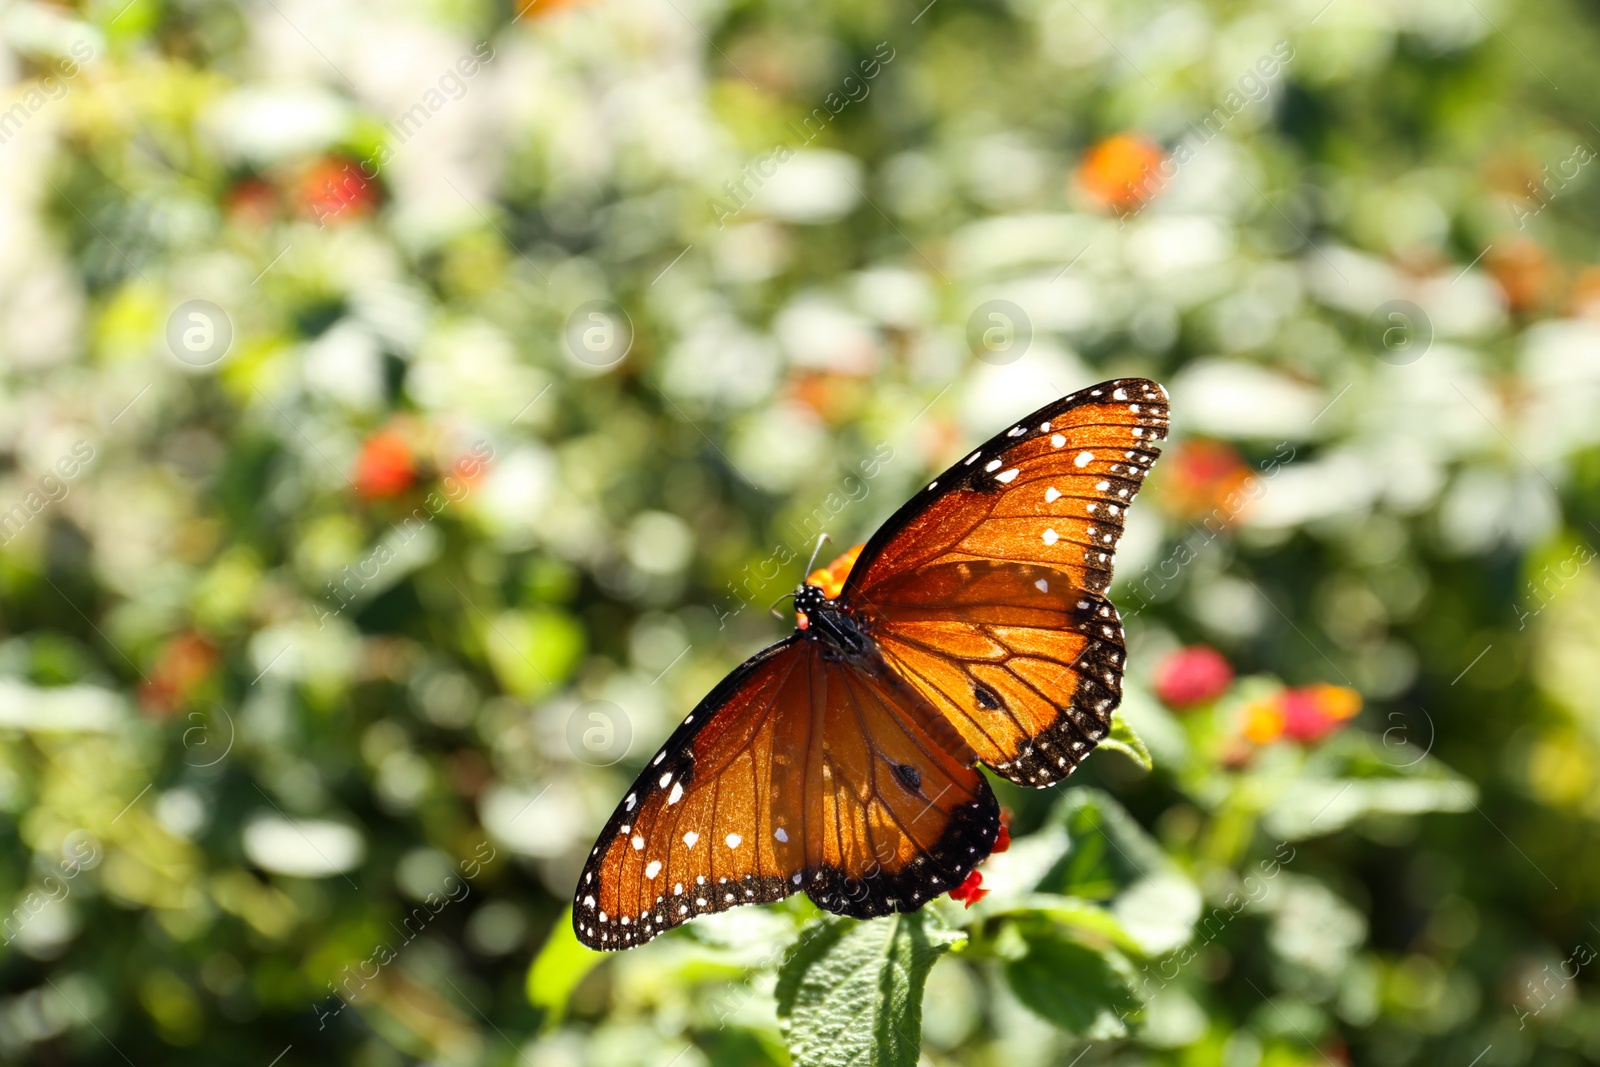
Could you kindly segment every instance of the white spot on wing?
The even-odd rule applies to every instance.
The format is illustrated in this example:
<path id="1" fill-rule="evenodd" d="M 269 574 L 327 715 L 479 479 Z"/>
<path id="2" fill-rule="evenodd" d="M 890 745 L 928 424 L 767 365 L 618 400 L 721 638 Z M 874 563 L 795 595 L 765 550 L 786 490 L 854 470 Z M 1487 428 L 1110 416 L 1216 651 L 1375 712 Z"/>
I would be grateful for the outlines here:
<path id="1" fill-rule="evenodd" d="M 1094 460 L 1093 453 L 1089 451 L 1083 451 L 1076 456 L 1073 461 L 1075 466 L 1081 468 L 1085 467 Z"/>
<path id="2" fill-rule="evenodd" d="M 645 844 L 644 839 L 640 836 L 636 835 L 631 838 L 631 844 L 635 850 L 642 850 Z"/>
<path id="3" fill-rule="evenodd" d="M 1003 483 L 1008 483 L 1015 479 L 1019 473 L 1019 468 L 1014 468 L 996 475 L 996 480 Z"/>
<path id="4" fill-rule="evenodd" d="M 690 831 L 684 834 L 682 839 L 687 847 L 693 848 L 699 838 L 698 832 Z"/>
<path id="5" fill-rule="evenodd" d="M 645 867 L 645 874 L 648 879 L 653 879 L 658 876 L 662 865 L 659 860 L 653 860 Z"/>
<path id="6" fill-rule="evenodd" d="M 667 801 L 669 805 L 676 804 L 681 798 L 683 794 L 683 788 L 681 782 L 674 783 L 670 794 Z"/>
<path id="7" fill-rule="evenodd" d="M 1047 503 L 1053 502 L 1062 495 L 1058 490 L 1053 487 L 1047 489 L 1045 495 L 1045 499 Z"/>
<path id="8" fill-rule="evenodd" d="M 1052 528 L 1047 528 L 1043 535 L 1043 540 L 1046 545 L 1054 545 L 1059 539 L 1059 534 Z"/>
<path id="9" fill-rule="evenodd" d="M 1048 583 L 1046 579 L 1041 579 L 1033 584 L 1042 592 L 1048 592 Z"/>
<path id="10" fill-rule="evenodd" d="M 786 843 L 788 840 L 788 836 L 784 828 L 779 828 L 774 831 L 774 837 L 780 842 Z"/>
<path id="11" fill-rule="evenodd" d="M 1062 435 L 1056 434 L 1051 437 L 1051 444 L 1056 448 L 1060 448 L 1064 446 L 1066 442 L 1066 438 Z"/>
<path id="12" fill-rule="evenodd" d="M 725 842 L 730 849 L 736 849 L 742 842 L 742 838 L 739 834 L 731 833 L 725 838 Z"/>

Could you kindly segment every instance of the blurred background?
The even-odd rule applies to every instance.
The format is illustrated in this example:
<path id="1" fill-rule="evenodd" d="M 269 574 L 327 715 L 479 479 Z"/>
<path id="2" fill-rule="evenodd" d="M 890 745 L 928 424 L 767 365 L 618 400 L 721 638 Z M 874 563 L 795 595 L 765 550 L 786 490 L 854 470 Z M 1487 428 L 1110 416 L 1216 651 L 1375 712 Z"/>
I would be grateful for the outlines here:
<path id="1" fill-rule="evenodd" d="M 789 629 L 767 607 L 794 586 L 819 532 L 848 548 L 947 462 L 1045 401 L 1112 375 L 1151 375 L 1171 390 L 1173 438 L 1122 540 L 1113 595 L 1129 624 L 1127 722 L 1148 747 L 1099 752 L 1069 784 L 1041 793 L 999 787 L 1017 843 L 984 867 L 989 899 L 931 906 L 969 939 L 928 975 L 922 1060 L 929 1065 L 1575 1064 L 1600 1058 L 1595 830 L 1600 790 L 1600 292 L 1594 5 L 1496 0 L 953 0 L 804 4 L 762 0 L 315 3 L 310 0 L 4 0 L 0 24 L 0 1061 L 44 1064 L 507 1064 L 690 1067 L 790 1063 L 773 993 L 775 965 L 815 910 L 802 900 L 708 919 L 604 962 L 572 943 L 563 909 L 594 834 L 671 726 L 737 661 Z"/>

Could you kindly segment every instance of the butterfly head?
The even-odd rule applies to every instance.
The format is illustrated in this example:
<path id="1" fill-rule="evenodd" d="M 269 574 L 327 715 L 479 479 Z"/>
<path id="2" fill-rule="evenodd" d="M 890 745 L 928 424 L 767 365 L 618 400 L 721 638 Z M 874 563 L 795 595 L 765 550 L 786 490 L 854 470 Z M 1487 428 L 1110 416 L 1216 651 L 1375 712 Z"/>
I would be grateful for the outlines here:
<path id="1" fill-rule="evenodd" d="M 815 611 L 824 601 L 837 599 L 854 564 L 865 546 L 858 544 L 832 561 L 825 567 L 812 571 L 795 590 L 796 624 L 799 631 L 807 631 L 811 628 Z M 810 611 L 806 606 L 809 602 Z"/>

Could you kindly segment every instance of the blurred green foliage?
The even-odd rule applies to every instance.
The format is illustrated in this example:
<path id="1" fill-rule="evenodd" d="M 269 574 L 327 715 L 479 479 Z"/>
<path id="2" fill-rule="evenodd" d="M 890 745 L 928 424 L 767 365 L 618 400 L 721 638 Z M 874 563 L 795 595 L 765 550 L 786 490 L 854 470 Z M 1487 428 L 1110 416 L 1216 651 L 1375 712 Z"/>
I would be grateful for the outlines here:
<path id="1" fill-rule="evenodd" d="M 1600 216 L 1591 189 L 1600 107 L 1586 90 L 1600 38 L 1592 6 L 1456 0 L 1134 3 L 1057 0 L 816 5 L 668 0 L 319 4 L 296 0 L 10 0 L 0 18 L 0 930 L 0 1060 L 19 1063 L 508 1064 L 687 1067 L 826 1062 L 1037 1065 L 1576 1064 L 1600 1058 L 1594 835 L 1600 804 L 1600 447 Z M 672 724 L 732 666 L 784 629 L 764 609 L 792 586 L 819 531 L 851 545 L 966 447 L 1052 397 L 1121 373 L 1158 377 L 1172 392 L 1174 440 L 1128 524 L 1112 594 L 1128 621 L 1130 678 L 1116 738 L 1067 785 L 1039 794 L 999 785 L 1016 841 L 983 867 L 987 897 L 866 924 L 824 917 L 802 899 L 697 921 L 640 949 L 601 959 L 575 945 L 564 908 L 593 834 Z M 1216 647 L 1240 676 L 1191 702 L 1160 673 L 1196 643 Z M 982 347 L 996 299 L 1021 311 L 1000 349 Z"/>

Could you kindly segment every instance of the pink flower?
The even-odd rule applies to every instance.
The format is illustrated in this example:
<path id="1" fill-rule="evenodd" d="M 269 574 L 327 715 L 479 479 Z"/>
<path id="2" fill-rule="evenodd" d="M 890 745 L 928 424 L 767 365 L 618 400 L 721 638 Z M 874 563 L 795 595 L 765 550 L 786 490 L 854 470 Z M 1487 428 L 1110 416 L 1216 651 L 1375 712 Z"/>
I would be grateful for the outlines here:
<path id="1" fill-rule="evenodd" d="M 1359 712 L 1363 702 L 1358 692 L 1346 687 L 1319 683 L 1309 686 L 1288 690 L 1281 697 L 1283 720 L 1282 734 L 1292 740 L 1307 743 L 1318 741 L 1340 729 Z"/>
<path id="2" fill-rule="evenodd" d="M 1155 693 L 1167 705 L 1175 709 L 1185 709 L 1214 700 L 1228 689 L 1233 679 L 1233 669 L 1219 652 L 1209 646 L 1195 645 L 1181 649 L 1167 657 L 1156 670 Z"/>

